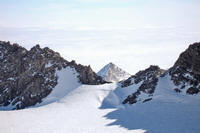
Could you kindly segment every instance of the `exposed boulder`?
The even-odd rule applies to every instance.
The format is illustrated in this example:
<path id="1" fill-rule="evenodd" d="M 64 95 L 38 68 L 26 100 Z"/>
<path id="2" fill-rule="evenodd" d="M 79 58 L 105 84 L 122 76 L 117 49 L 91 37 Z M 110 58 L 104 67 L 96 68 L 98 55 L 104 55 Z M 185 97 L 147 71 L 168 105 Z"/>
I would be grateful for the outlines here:
<path id="1" fill-rule="evenodd" d="M 187 89 L 187 93 L 189 94 L 193 94 L 191 95 L 199 93 L 199 89 L 193 87 L 189 87 L 191 88 Z"/>

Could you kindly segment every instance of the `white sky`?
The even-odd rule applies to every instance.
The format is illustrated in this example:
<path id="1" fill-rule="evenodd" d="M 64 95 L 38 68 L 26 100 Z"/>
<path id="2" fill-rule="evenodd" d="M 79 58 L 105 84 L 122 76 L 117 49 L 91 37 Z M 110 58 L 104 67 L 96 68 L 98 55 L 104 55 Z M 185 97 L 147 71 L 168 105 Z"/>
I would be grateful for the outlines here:
<path id="1" fill-rule="evenodd" d="M 181 52 L 187 48 L 189 44 L 200 41 L 200 0 L 42 0 L 44 1 L 36 0 L 2 0 L 0 3 L 0 15 L 1 19 L 0 24 L 0 40 L 16 42 L 29 49 L 30 48 L 39 43 L 42 47 L 48 46 L 54 50 L 60 52 L 63 57 L 69 61 L 73 59 L 84 65 L 91 65 L 94 70 L 97 71 L 110 62 L 114 63 L 130 73 L 133 74 L 139 70 L 144 69 L 150 65 L 158 65 L 164 69 L 171 67 Z"/>

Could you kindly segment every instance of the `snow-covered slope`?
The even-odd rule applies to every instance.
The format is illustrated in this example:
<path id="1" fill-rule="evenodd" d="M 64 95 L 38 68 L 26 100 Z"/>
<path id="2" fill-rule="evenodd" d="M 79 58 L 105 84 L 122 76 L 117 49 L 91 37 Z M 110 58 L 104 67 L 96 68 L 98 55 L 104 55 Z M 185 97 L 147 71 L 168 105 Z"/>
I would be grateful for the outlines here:
<path id="1" fill-rule="evenodd" d="M 84 85 L 80 83 L 78 79 L 81 73 L 76 72 L 79 70 L 69 66 L 56 71 L 56 78 L 58 83 L 48 96 L 41 100 L 43 101 L 37 105 L 22 110 L 6 111 L 0 111 L 0 133 L 67 133 L 65 132 L 75 133 L 145 133 L 199 133 L 200 129 L 199 123 L 200 121 L 200 104 L 199 81 L 200 73 L 198 69 L 200 65 L 198 61 L 199 59 L 200 44 L 196 44 L 184 53 L 183 53 L 173 67 L 166 71 L 162 70 L 157 66 L 151 66 L 144 70 L 139 72 L 125 80 L 118 83 L 113 83 L 101 85 Z M 49 63 L 47 67 L 51 66 Z"/>
<path id="2" fill-rule="evenodd" d="M 131 75 L 120 68 L 114 64 L 112 63 L 110 63 L 108 64 L 101 69 L 97 74 L 103 78 L 105 80 L 109 82 L 118 82 L 125 79 L 129 78 Z"/>
<path id="3" fill-rule="evenodd" d="M 172 90 L 173 84 L 169 79 L 169 75 L 167 75 L 159 79 L 157 88 L 155 89 L 154 98 L 151 102 L 132 104 L 134 105 L 121 104 L 121 99 L 130 93 L 130 90 L 135 88 L 120 88 L 116 83 L 100 85 L 81 85 L 71 91 L 65 96 L 53 103 L 36 108 L 30 108 L 21 110 L 7 111 L 1 111 L 0 114 L 1 119 L 0 124 L 0 132 L 5 133 L 42 133 L 46 132 L 51 133 L 64 133 L 68 132 L 73 133 L 112 133 L 110 132 L 119 133 L 184 133 L 199 133 L 200 128 L 198 124 L 200 120 L 200 107 L 199 109 L 200 101 L 199 96 L 184 95 L 180 95 Z M 112 109 L 108 103 L 113 104 Z M 107 102 L 104 102 L 106 98 Z"/>
<path id="4" fill-rule="evenodd" d="M 58 79 L 58 85 L 49 96 L 44 99 L 42 103 L 37 105 L 38 107 L 34 107 L 21 110 L 7 111 L 1 111 L 0 114 L 1 119 L 0 124 L 0 132 L 5 133 L 42 133 L 46 132 L 51 133 L 64 133 L 68 132 L 73 133 L 112 133 L 110 132 L 119 133 L 186 133 L 199 133 L 200 128 L 198 125 L 200 118 L 199 114 L 200 112 L 200 96 L 195 94 L 195 96 L 177 93 L 173 90 L 174 84 L 171 80 L 169 73 L 162 77 L 159 77 L 158 82 L 153 95 L 153 100 L 144 103 L 138 102 L 132 105 L 126 104 L 122 104 L 123 100 L 130 94 L 135 92 L 141 84 L 132 84 L 125 87 L 121 87 L 121 83 L 115 83 L 100 85 L 82 85 L 77 82 L 75 70 L 67 68 L 57 73 Z M 145 99 L 146 95 L 140 95 L 140 98 Z M 65 76 L 70 75 L 72 76 Z"/>
<path id="5" fill-rule="evenodd" d="M 136 84 L 132 81 L 130 85 L 125 87 L 121 87 L 122 83 L 115 83 L 100 85 L 82 85 L 77 82 L 75 71 L 70 68 L 68 68 L 56 73 L 59 78 L 57 88 L 47 97 L 46 97 L 42 103 L 37 105 L 38 107 L 29 108 L 21 110 L 7 111 L 1 111 L 0 114 L 1 119 L 0 124 L 0 132 L 5 133 L 42 133 L 46 132 L 51 133 L 64 133 L 68 132 L 73 133 L 112 133 L 110 132 L 119 133 L 193 133 L 199 133 L 200 128 L 198 125 L 200 118 L 199 114 L 200 112 L 200 96 L 195 94 L 195 96 L 177 93 L 172 89 L 175 86 L 169 74 L 159 78 L 153 96 L 153 100 L 144 103 L 140 102 L 131 105 L 127 104 L 122 104 L 123 100 L 129 95 L 135 92 L 142 83 L 143 82 Z M 140 98 L 144 100 L 147 97 L 141 93 Z M 148 68 L 149 78 L 151 78 L 152 73 Z M 143 74 L 139 74 L 141 79 Z"/>
<path id="6" fill-rule="evenodd" d="M 56 74 L 58 78 L 58 83 L 49 95 L 42 100 L 42 103 L 38 104 L 35 106 L 33 107 L 36 107 L 48 104 L 54 102 L 55 102 L 61 99 L 66 96 L 67 96 L 67 94 L 80 86 L 81 84 L 78 79 L 79 78 L 77 78 L 79 74 L 78 74 L 74 68 L 68 67 L 66 68 L 56 72 Z"/>
<path id="7" fill-rule="evenodd" d="M 109 113 L 105 117 L 108 119 L 116 120 L 108 125 L 112 126 L 117 125 L 129 129 L 130 132 L 136 129 L 142 129 L 147 131 L 147 133 L 199 133 L 200 127 L 197 125 L 200 121 L 200 115 L 199 117 L 200 109 L 199 107 L 200 103 L 200 94 L 194 95 L 190 95 L 182 93 L 177 93 L 172 89 L 176 87 L 171 80 L 170 74 L 166 74 L 165 76 L 159 78 L 157 85 L 154 92 L 152 96 L 150 96 L 153 99 L 145 102 L 142 101 L 149 98 L 148 94 L 143 92 L 140 93 L 137 98 L 137 102 L 133 104 L 122 104 L 123 100 L 127 98 L 127 96 L 137 91 L 138 87 L 142 84 L 133 84 L 127 87 L 121 87 L 119 83 L 118 87 L 115 90 L 111 91 L 109 95 L 105 98 L 101 107 L 103 109 L 118 109 L 114 111 Z"/>
<path id="8" fill-rule="evenodd" d="M 107 96 L 109 92 L 115 88 L 116 84 L 106 84 L 104 85 L 82 85 L 72 91 L 66 96 L 54 103 L 39 107 L 40 108 L 31 108 L 22 110 L 8 111 L 4 111 L 0 112 L 1 121 L 0 122 L 0 132 L 5 133 L 67 133 L 65 132 L 74 133 L 109 133 L 113 132 L 118 133 L 127 133 L 128 129 L 117 127 L 119 126 L 113 126 L 111 127 L 106 125 L 114 121 L 107 119 L 103 117 L 110 112 L 114 111 L 114 109 L 103 110 L 99 109 L 101 105 L 103 99 Z M 145 132 L 141 129 L 137 129 L 133 132 L 142 133 Z"/>

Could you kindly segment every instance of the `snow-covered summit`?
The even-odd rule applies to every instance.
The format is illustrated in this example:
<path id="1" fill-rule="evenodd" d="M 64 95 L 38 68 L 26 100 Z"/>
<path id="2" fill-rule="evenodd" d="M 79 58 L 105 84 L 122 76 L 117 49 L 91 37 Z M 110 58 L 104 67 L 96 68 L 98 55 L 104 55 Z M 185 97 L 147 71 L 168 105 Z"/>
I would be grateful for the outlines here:
<path id="1" fill-rule="evenodd" d="M 122 80 L 124 80 L 130 77 L 131 75 L 117 66 L 111 62 L 110 63 L 103 67 L 97 74 L 102 77 L 105 81 L 112 82 L 118 82 Z"/>

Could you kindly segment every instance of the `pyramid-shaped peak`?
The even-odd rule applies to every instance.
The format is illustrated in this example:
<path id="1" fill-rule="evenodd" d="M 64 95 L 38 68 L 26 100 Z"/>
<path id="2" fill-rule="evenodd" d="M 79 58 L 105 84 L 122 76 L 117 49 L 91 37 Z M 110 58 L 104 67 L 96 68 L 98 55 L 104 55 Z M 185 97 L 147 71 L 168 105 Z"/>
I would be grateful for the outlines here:
<path id="1" fill-rule="evenodd" d="M 114 63 L 110 62 L 110 63 L 104 66 L 98 73 L 99 77 L 100 76 L 105 80 L 109 82 L 118 82 L 125 79 L 129 78 L 131 75 L 125 71 L 120 68 L 116 65 Z"/>

